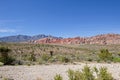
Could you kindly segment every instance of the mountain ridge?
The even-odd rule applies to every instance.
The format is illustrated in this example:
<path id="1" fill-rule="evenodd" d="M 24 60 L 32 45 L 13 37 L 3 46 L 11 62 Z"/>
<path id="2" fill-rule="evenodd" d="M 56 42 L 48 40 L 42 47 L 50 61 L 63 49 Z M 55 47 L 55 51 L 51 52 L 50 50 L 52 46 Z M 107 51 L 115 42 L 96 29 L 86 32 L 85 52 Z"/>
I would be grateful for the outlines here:
<path id="1" fill-rule="evenodd" d="M 102 34 L 94 36 L 88 37 L 81 37 L 67 38 L 59 39 L 49 38 L 45 38 L 33 41 L 35 42 L 33 43 L 41 43 L 45 44 L 46 43 L 50 44 L 50 43 L 65 44 L 100 44 L 104 45 L 109 44 L 120 44 L 120 34 L 112 34 L 108 33 L 110 34 Z"/>
<path id="2" fill-rule="evenodd" d="M 57 37 L 49 35 L 40 34 L 38 35 L 31 36 L 25 35 L 18 35 L 10 36 L 0 37 L 0 42 L 24 42 L 28 41 L 35 40 L 48 37 L 59 38 L 61 37 Z"/>
<path id="3" fill-rule="evenodd" d="M 49 44 L 53 43 L 58 44 L 105 44 L 103 45 L 108 44 L 120 44 L 120 34 L 108 33 L 110 34 L 101 34 L 89 37 L 76 37 L 68 38 L 56 37 L 54 36 L 41 34 L 32 36 L 22 35 L 11 36 L 5 37 L 0 38 L 0 42 L 23 42 L 34 43 L 41 44 L 39 43 L 45 44 Z"/>

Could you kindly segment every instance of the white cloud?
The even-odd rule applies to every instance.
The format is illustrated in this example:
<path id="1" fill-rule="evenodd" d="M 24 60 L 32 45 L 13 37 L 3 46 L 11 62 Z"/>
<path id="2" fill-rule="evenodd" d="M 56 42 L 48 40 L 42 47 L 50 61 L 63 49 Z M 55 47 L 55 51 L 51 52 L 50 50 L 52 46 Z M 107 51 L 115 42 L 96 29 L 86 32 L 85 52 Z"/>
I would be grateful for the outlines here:
<path id="1" fill-rule="evenodd" d="M 0 33 L 13 33 L 17 31 L 13 29 L 0 29 Z"/>

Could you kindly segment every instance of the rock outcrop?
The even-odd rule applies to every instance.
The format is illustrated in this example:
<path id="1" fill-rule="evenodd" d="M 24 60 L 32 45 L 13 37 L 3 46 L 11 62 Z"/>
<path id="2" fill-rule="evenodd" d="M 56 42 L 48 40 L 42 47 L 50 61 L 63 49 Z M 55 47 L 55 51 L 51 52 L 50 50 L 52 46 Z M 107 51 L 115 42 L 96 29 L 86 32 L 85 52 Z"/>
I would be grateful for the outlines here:
<path id="1" fill-rule="evenodd" d="M 58 38 L 54 38 L 50 37 L 44 38 L 37 40 L 34 41 L 34 43 L 43 43 L 43 44 L 47 43 L 50 44 L 48 43 L 62 44 L 100 44 L 104 45 L 109 44 L 120 44 L 120 34 L 101 34 L 103 35 L 99 35 L 90 37 L 84 37 L 86 38 L 81 37 L 69 38 L 64 38 L 62 39 Z"/>

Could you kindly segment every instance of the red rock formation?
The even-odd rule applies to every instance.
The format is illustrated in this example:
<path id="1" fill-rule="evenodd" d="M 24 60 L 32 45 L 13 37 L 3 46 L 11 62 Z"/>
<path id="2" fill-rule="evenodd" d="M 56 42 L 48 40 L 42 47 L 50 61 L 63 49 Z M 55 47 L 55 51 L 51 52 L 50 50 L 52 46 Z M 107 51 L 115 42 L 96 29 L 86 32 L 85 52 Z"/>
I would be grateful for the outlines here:
<path id="1" fill-rule="evenodd" d="M 43 44 L 47 43 L 51 43 L 64 44 L 120 44 L 120 35 L 118 34 L 102 34 L 104 35 L 99 35 L 91 37 L 85 38 L 78 37 L 72 38 L 65 38 L 63 39 L 53 38 L 49 37 L 51 38 L 47 37 L 49 38 L 45 38 L 34 41 L 34 43 L 45 43 Z"/>

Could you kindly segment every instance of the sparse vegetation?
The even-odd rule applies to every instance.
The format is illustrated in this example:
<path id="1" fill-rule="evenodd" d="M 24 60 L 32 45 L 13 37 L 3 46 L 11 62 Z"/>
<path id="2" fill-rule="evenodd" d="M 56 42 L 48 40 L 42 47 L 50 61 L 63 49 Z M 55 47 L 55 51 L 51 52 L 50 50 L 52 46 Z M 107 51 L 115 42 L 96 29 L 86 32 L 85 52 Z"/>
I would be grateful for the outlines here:
<path id="1" fill-rule="evenodd" d="M 5 61 L 10 60 L 8 61 L 17 60 L 14 63 L 18 65 L 21 64 L 26 64 L 30 63 L 31 65 L 34 64 L 39 64 L 56 63 L 62 63 L 79 62 L 85 62 L 83 61 L 92 62 L 96 62 L 107 61 L 111 62 L 111 61 L 115 62 L 119 62 L 119 50 L 120 46 L 116 45 L 85 45 L 61 45 L 45 44 L 35 44 L 19 43 L 0 43 L 0 47 L 4 47 L 11 50 L 11 51 L 8 50 L 7 54 L 6 52 L 6 56 L 9 55 L 8 53 L 11 53 L 9 57 L 5 60 L 2 58 L 0 58 L 0 61 L 5 64 L 7 63 L 3 61 Z M 112 54 L 113 53 L 115 54 Z M 4 58 L 4 55 L 3 56 Z"/>
<path id="2" fill-rule="evenodd" d="M 112 61 L 113 55 L 112 57 L 112 53 L 109 52 L 108 49 L 101 49 L 99 54 L 98 55 L 100 59 L 104 61 L 108 61 L 108 60 Z"/>
<path id="3" fill-rule="evenodd" d="M 85 65 L 87 66 L 83 66 L 85 67 L 81 70 L 83 71 L 76 70 L 78 71 L 75 71 L 70 69 L 68 70 L 68 74 L 69 80 L 114 80 L 111 74 L 108 72 L 106 67 L 102 67 L 99 69 L 98 70 L 95 66 L 92 70 L 89 66 Z M 58 75 L 57 74 L 57 79 L 54 80 L 62 80 L 58 78 L 62 76 Z M 96 76 L 93 74 L 94 72 L 96 75 Z M 55 77 L 56 77 L 56 76 L 55 75 Z"/>
<path id="4" fill-rule="evenodd" d="M 60 74 L 56 74 L 56 77 L 55 75 L 54 80 L 63 80 L 62 76 Z"/>
<path id="5" fill-rule="evenodd" d="M 101 67 L 98 74 L 97 79 L 98 80 L 114 80 L 111 74 L 108 72 L 106 67 Z"/>
<path id="6" fill-rule="evenodd" d="M 90 69 L 91 68 L 87 66 L 83 66 L 85 67 L 81 70 L 83 71 L 76 70 L 78 71 L 68 70 L 68 74 L 69 80 L 95 80 L 95 76 L 94 78 L 93 73 Z"/>
<path id="7" fill-rule="evenodd" d="M 120 57 L 114 57 L 113 60 L 113 62 L 120 62 Z"/>

